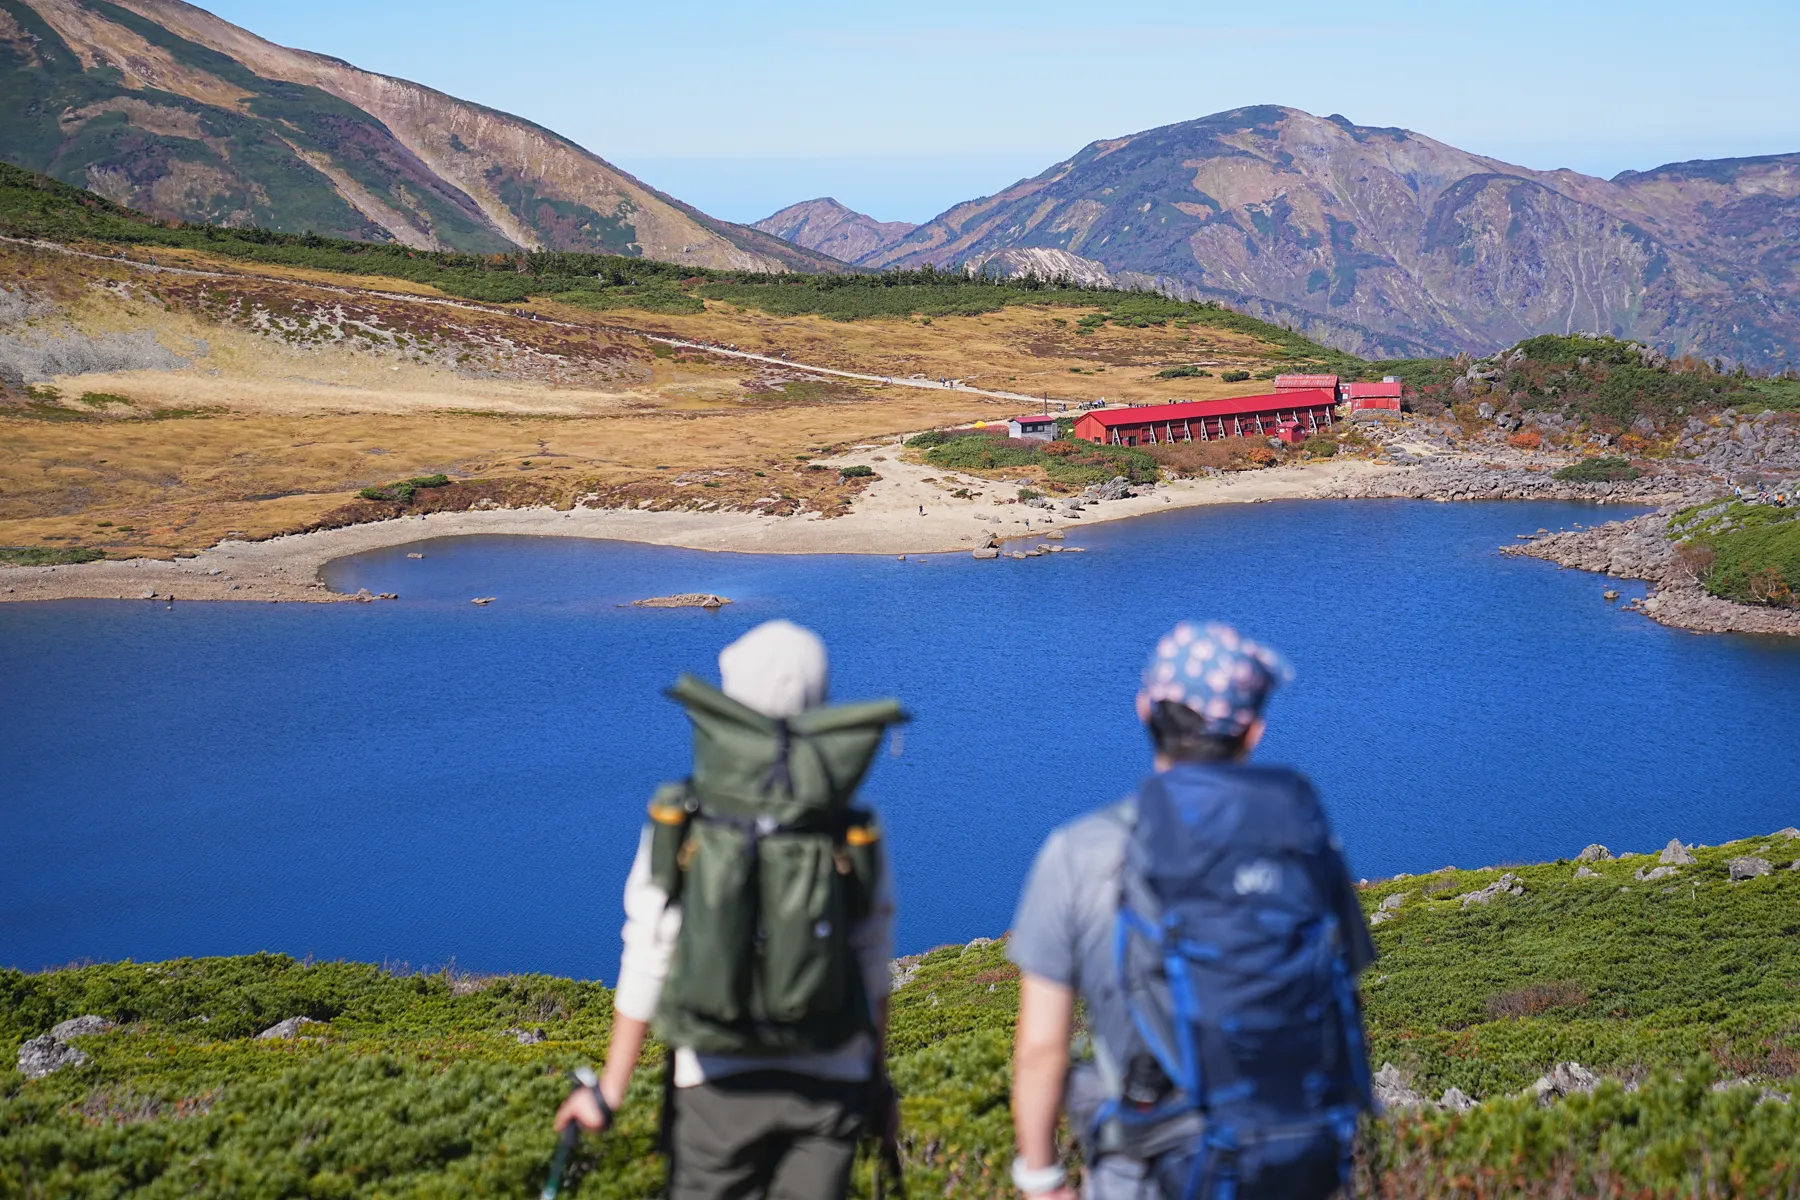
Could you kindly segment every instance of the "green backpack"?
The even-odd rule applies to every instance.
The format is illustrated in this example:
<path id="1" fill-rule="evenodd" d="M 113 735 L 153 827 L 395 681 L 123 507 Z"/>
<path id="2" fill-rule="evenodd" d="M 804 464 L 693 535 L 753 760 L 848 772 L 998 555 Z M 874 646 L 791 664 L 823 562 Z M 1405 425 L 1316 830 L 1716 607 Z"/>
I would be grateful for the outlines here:
<path id="1" fill-rule="evenodd" d="M 869 1000 L 849 937 L 852 924 L 869 914 L 875 892 L 879 830 L 873 814 L 850 805 L 888 726 L 908 719 L 895 701 L 813 708 L 786 720 L 767 718 L 698 679 L 684 674 L 667 694 L 685 708 L 693 724 L 693 771 L 688 780 L 660 788 L 650 806 L 652 878 L 682 910 L 682 924 L 655 1019 L 656 1033 L 668 1043 L 706 1053 L 779 1055 L 835 1049 L 870 1026 Z"/>

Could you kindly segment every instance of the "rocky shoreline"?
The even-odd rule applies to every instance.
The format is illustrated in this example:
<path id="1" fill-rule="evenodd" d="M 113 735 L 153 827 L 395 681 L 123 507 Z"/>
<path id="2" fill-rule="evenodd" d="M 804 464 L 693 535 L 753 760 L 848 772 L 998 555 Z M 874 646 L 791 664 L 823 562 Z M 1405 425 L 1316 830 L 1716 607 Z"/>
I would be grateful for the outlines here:
<path id="1" fill-rule="evenodd" d="M 1717 494 L 1718 482 L 1709 475 L 1675 470 L 1627 482 L 1583 483 L 1556 480 L 1548 463 L 1531 458 L 1392 447 L 1386 462 L 1337 461 L 1168 481 L 1134 488 L 1121 479 L 1094 488 L 1078 500 L 947 506 L 938 487 L 886 497 L 880 489 L 904 484 L 905 464 L 883 462 L 884 480 L 859 499 L 851 514 L 833 519 L 761 516 L 754 513 L 531 507 L 420 514 L 250 543 L 231 541 L 174 562 L 140 559 L 0 569 L 0 602 L 75 598 L 311 602 L 371 600 L 377 597 L 333 592 L 322 582 L 321 569 L 335 558 L 439 537 L 481 533 L 609 538 L 712 550 L 784 553 L 970 553 L 998 557 L 1001 543 L 1026 536 L 1044 539 L 1054 527 L 1070 528 L 1183 506 L 1311 499 L 1414 499 L 1438 502 L 1528 500 L 1641 505 L 1689 504 Z M 1800 633 L 1800 615 L 1729 604 L 1668 578 L 1669 547 L 1645 517 L 1611 526 L 1546 537 L 1508 551 L 1626 578 L 1649 579 L 1662 587 L 1642 608 L 1659 621 L 1701 631 Z"/>
<path id="2" fill-rule="evenodd" d="M 1654 585 L 1649 597 L 1629 602 L 1629 607 L 1665 625 L 1700 633 L 1741 633 L 1800 637 L 1800 612 L 1734 603 L 1707 593 L 1677 562 L 1673 540 L 1668 536 L 1668 523 L 1677 506 L 1668 506 L 1655 513 L 1593 527 L 1544 535 L 1522 545 L 1503 547 L 1502 554 L 1535 558 L 1616 578 L 1643 580 Z"/>

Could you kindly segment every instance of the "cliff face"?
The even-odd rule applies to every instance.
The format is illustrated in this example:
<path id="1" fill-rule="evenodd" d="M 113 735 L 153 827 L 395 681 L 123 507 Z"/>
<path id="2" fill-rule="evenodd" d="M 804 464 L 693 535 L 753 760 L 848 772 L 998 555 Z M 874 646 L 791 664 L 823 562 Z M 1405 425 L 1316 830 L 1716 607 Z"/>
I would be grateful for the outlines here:
<path id="1" fill-rule="evenodd" d="M 832 270 L 842 265 L 763 233 L 709 217 L 643 184 L 568 140 L 531 123 L 326 57 L 274 45 L 181 0 L 0 0 L 0 106 L 8 115 L 0 156 L 160 216 L 485 252 L 525 247 L 640 255 L 699 266 L 767 270 Z"/>
<path id="2" fill-rule="evenodd" d="M 894 245 L 857 260 L 868 267 L 993 263 L 1022 271 L 1056 263 L 1073 275 L 1155 285 L 1187 297 L 1212 298 L 1360 354 L 1386 356 L 1492 351 L 1538 333 L 1590 331 L 1634 337 L 1669 349 L 1775 368 L 1800 354 L 1800 154 L 1672 165 L 1607 181 L 1568 171 L 1539 172 L 1468 153 L 1406 130 L 1368 127 L 1273 106 L 1259 105 L 1090 145 L 1071 158 L 992 197 L 959 204 Z"/>
<path id="3" fill-rule="evenodd" d="M 791 205 L 754 224 L 754 228 L 795 244 L 847 262 L 855 262 L 870 257 L 900 241 L 918 227 L 909 222 L 881 222 L 851 209 L 828 197 Z"/>

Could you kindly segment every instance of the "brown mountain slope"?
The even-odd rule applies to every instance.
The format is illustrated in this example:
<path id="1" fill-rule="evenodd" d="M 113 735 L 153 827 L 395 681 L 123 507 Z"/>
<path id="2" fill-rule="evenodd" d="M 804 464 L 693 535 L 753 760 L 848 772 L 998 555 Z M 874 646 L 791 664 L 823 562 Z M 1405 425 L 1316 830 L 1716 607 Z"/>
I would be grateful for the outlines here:
<path id="1" fill-rule="evenodd" d="M 492 251 L 520 247 L 636 254 L 698 266 L 766 270 L 841 270 L 841 264 L 748 228 L 716 220 L 655 190 L 573 143 L 529 122 L 316 54 L 279 47 L 181 0 L 0 0 L 0 102 L 23 118 L 0 135 L 0 156 L 163 216 L 387 240 L 420 247 Z"/>
<path id="2" fill-rule="evenodd" d="M 850 209 L 833 199 L 826 197 L 791 205 L 755 223 L 753 227 L 792 243 L 852 263 L 871 256 L 897 243 L 918 226 L 907 222 L 881 222 Z"/>
<path id="3" fill-rule="evenodd" d="M 1541 172 L 1474 155 L 1406 130 L 1368 127 L 1276 106 L 1259 105 L 1099 143 L 1002 193 L 957 206 L 861 263 L 872 267 L 977 264 L 1158 287 L 1182 296 L 1217 299 L 1349 350 L 1373 356 L 1489 351 L 1538 333 L 1595 331 L 1639 338 L 1670 349 L 1772 368 L 1800 358 L 1800 155 L 1678 164 L 1607 181 L 1568 171 Z"/>

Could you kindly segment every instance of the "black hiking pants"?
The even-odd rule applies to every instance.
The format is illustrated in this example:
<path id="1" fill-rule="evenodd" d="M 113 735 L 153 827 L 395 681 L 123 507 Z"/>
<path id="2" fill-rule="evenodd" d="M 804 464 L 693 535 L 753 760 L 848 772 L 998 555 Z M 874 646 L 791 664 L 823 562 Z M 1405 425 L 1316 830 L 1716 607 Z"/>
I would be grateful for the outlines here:
<path id="1" fill-rule="evenodd" d="M 870 1084 L 827 1080 L 780 1071 L 755 1071 L 670 1091 L 664 1134 L 669 1160 L 669 1200 L 841 1200 L 847 1193 L 857 1143 L 863 1132 Z"/>

